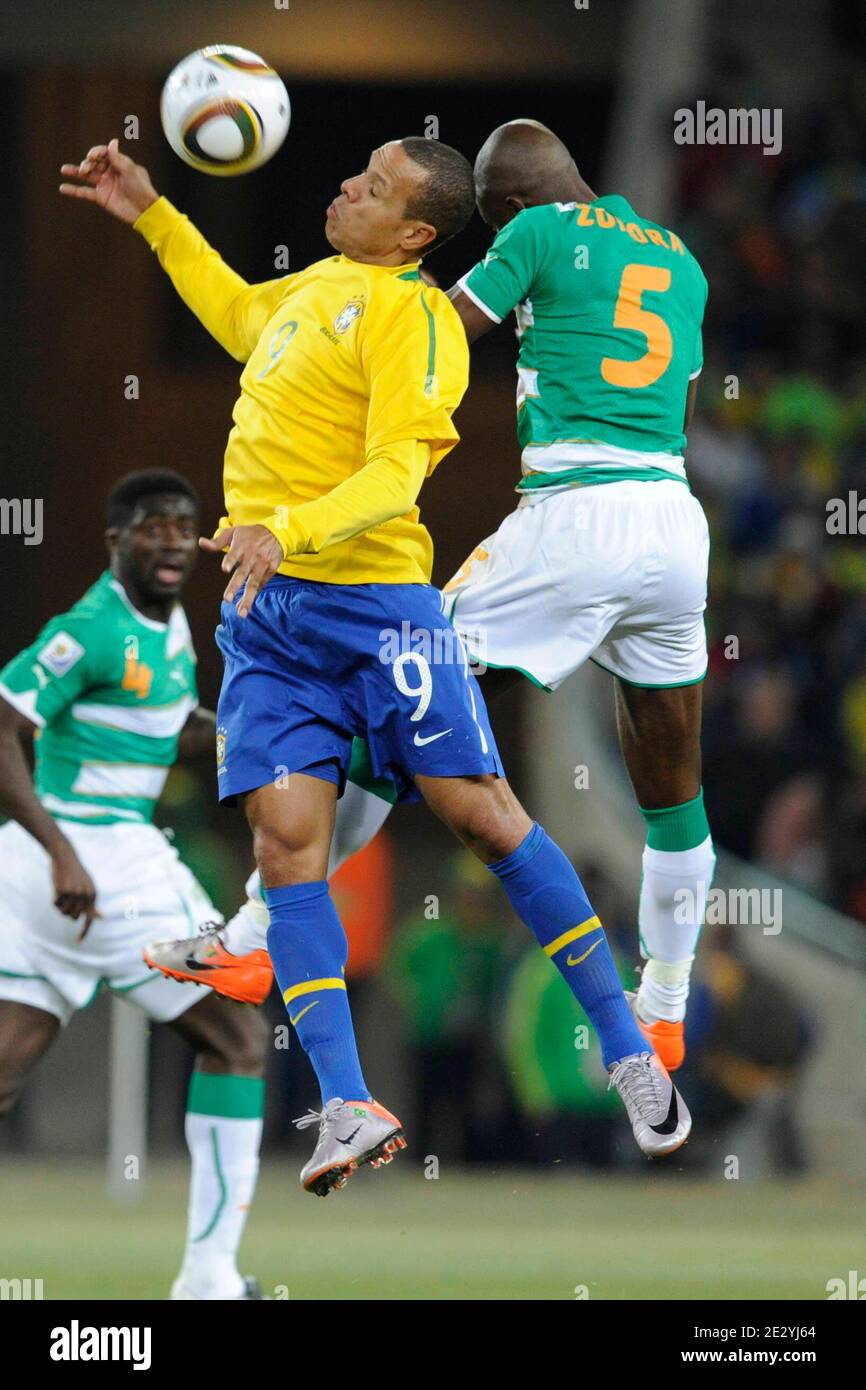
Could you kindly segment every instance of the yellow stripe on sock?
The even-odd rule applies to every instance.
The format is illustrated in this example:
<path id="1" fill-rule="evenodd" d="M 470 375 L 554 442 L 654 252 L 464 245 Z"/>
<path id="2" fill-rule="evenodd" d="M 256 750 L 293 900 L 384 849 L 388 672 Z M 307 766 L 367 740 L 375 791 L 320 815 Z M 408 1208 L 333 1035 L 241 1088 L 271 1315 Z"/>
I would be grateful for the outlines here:
<path id="1" fill-rule="evenodd" d="M 543 948 L 548 957 L 552 957 L 563 948 L 579 938 L 597 929 L 601 929 L 601 923 L 596 915 L 576 926 L 570 929 Z"/>
<path id="2" fill-rule="evenodd" d="M 339 989 L 346 990 L 346 985 L 344 979 L 334 977 L 303 982 L 287 989 L 283 994 L 284 1005 L 288 1006 L 294 1000 L 300 996 L 317 990 L 332 989 Z"/>

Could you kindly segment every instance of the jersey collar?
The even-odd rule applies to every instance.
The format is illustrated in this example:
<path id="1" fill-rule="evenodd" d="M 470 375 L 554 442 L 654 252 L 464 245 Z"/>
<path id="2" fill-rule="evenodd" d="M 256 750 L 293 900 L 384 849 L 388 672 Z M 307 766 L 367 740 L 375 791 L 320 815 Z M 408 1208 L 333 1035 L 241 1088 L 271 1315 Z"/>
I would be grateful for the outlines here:
<path id="1" fill-rule="evenodd" d="M 131 614 L 143 625 L 156 631 L 166 632 L 169 626 L 168 622 L 160 622 L 143 615 L 132 603 L 124 587 L 115 577 L 111 576 L 109 580 L 109 585 L 122 601 Z"/>
<path id="2" fill-rule="evenodd" d="M 389 266 L 373 265 L 369 263 L 355 261 L 341 253 L 341 262 L 354 266 L 362 265 L 367 269 L 383 272 L 401 280 L 411 281 L 420 279 L 420 269 L 421 263 L 420 259 L 414 262 L 405 263 L 395 266 Z"/>

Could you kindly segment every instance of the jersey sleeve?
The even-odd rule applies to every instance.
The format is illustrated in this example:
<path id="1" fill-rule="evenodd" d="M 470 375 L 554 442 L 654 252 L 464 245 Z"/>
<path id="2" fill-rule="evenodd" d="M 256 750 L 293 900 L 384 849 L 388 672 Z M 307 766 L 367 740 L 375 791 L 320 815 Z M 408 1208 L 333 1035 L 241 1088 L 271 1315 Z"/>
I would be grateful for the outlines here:
<path id="1" fill-rule="evenodd" d="M 458 283 L 458 288 L 497 324 L 528 296 L 537 274 L 539 258 L 539 232 L 537 210 L 533 209 L 521 213 L 501 229 L 483 260 L 477 263 Z"/>
<path id="2" fill-rule="evenodd" d="M 257 284 L 250 284 L 228 266 L 188 219 L 162 196 L 138 218 L 133 227 L 148 241 L 183 300 L 211 334 L 237 361 L 246 362 L 292 276 L 285 276 Z"/>
<path id="3" fill-rule="evenodd" d="M 451 417 L 468 387 L 469 353 L 467 340 L 457 312 L 441 291 L 424 289 L 397 310 L 368 325 L 361 344 L 361 361 L 370 391 L 365 444 L 367 462 L 382 456 L 391 445 L 409 441 L 430 446 L 429 475 L 460 439 Z"/>
<path id="4" fill-rule="evenodd" d="M 104 682 L 104 674 L 100 669 L 104 662 L 94 641 L 93 621 L 67 613 L 52 619 L 42 630 L 33 643 L 18 654 L 0 672 L 0 696 L 40 729 L 52 722 L 87 689 Z"/>

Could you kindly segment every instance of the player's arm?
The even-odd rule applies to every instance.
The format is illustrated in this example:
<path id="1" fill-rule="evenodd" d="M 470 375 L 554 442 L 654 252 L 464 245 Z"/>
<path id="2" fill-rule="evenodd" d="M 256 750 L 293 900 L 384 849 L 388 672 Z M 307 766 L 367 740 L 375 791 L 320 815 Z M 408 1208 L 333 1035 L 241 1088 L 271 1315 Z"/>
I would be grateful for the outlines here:
<path id="1" fill-rule="evenodd" d="M 214 755 L 216 734 L 216 717 L 214 712 L 198 706 L 190 715 L 179 737 L 178 750 L 178 758 L 184 761 Z"/>
<path id="2" fill-rule="evenodd" d="M 106 145 L 94 146 L 80 164 L 62 164 L 61 174 L 78 182 L 60 184 L 63 195 L 93 202 L 140 233 L 155 252 L 182 299 L 217 341 L 237 360 L 246 362 L 285 285 L 285 276 L 252 286 L 226 264 L 188 219 L 155 191 L 146 169 L 119 151 L 117 139 Z"/>
<path id="3" fill-rule="evenodd" d="M 690 380 L 687 392 L 684 423 L 683 429 L 685 434 L 688 432 L 694 413 L 697 394 L 699 377 L 697 376 Z"/>
<path id="4" fill-rule="evenodd" d="M 237 609 L 239 617 L 247 617 L 257 592 L 274 575 L 285 558 L 296 554 L 315 553 L 410 511 L 430 470 L 431 452 L 429 444 L 416 440 L 401 440 L 373 455 L 359 471 L 323 496 L 293 508 L 280 508 L 261 525 L 225 527 L 212 538 L 200 538 L 201 547 L 214 553 L 225 551 L 221 569 L 232 576 L 223 594 L 230 603 L 241 589 L 245 590 Z"/>
<path id="5" fill-rule="evenodd" d="M 696 333 L 692 357 L 687 394 L 683 432 L 687 434 L 693 417 L 698 389 L 698 384 L 703 367 L 703 343 L 702 328 L 700 324 Z M 705 308 L 708 287 L 706 287 L 704 302 Z"/>
<path id="6" fill-rule="evenodd" d="M 467 340 L 471 343 L 495 326 L 495 321 L 465 294 L 458 284 L 447 291 L 447 296 L 454 305 L 466 333 Z"/>
<path id="7" fill-rule="evenodd" d="M 501 321 L 529 295 L 537 271 L 540 254 L 538 215 L 547 210 L 533 209 L 520 214 L 499 231 L 486 256 L 479 262 L 447 292 L 463 324 L 468 341 L 472 342 Z"/>
<path id="8" fill-rule="evenodd" d="M 50 857 L 55 906 L 65 915 L 75 920 L 84 915 L 84 924 L 79 940 L 85 934 L 95 914 L 96 887 L 80 862 L 71 843 L 63 834 L 58 824 L 42 806 L 36 794 L 24 747 L 32 740 L 37 726 L 4 698 L 0 697 L 0 808 L 7 817 L 16 821 L 43 846 Z"/>

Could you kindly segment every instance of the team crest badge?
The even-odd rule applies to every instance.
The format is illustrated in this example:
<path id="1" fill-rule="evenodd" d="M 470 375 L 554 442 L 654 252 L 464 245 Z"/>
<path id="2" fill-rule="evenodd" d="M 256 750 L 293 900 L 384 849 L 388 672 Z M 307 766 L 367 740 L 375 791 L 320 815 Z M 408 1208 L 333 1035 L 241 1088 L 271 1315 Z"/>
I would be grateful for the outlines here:
<path id="1" fill-rule="evenodd" d="M 334 330 L 339 334 L 345 333 L 356 319 L 360 317 L 364 311 L 365 303 L 362 298 L 349 301 L 336 317 L 334 321 Z"/>
<path id="2" fill-rule="evenodd" d="M 221 769 L 225 761 L 226 747 L 226 732 L 222 729 L 218 729 L 216 735 L 216 759 L 217 767 Z"/>

